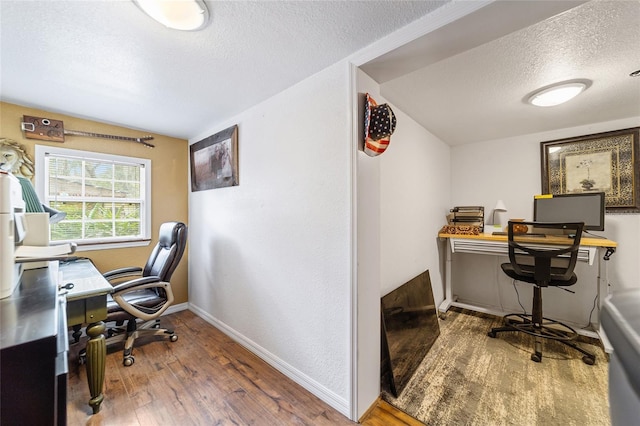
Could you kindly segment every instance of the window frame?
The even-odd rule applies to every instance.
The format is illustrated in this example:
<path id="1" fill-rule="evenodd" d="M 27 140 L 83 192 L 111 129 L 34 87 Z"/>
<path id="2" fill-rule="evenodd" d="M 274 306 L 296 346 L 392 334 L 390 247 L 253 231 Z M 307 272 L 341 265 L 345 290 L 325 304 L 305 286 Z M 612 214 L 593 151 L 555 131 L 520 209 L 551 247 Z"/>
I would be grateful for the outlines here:
<path id="1" fill-rule="evenodd" d="M 88 160 L 104 161 L 120 163 L 138 164 L 142 165 L 144 177 L 144 196 L 142 197 L 140 230 L 142 235 L 135 237 L 113 237 L 90 239 L 83 239 L 74 241 L 77 245 L 77 251 L 83 251 L 143 246 L 149 245 L 151 241 L 151 206 L 152 202 L 151 183 L 151 160 L 143 158 L 72 149 L 41 145 L 35 145 L 35 190 L 40 200 L 44 203 L 46 202 L 45 192 L 46 170 L 46 158 L 48 154 L 61 156 L 76 157 Z M 112 199 L 117 202 L 117 199 Z"/>

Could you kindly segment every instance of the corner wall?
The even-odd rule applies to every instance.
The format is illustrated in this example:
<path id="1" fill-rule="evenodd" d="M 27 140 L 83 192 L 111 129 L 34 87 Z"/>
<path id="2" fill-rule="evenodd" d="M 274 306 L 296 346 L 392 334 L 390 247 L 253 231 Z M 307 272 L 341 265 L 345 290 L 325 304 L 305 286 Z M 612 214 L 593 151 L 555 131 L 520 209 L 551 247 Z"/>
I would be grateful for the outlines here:
<path id="1" fill-rule="evenodd" d="M 190 193 L 191 254 L 189 266 L 190 276 L 190 303 L 194 311 L 226 332 L 272 365 L 344 414 L 350 417 L 351 363 L 351 158 L 349 108 L 347 96 L 348 68 L 345 62 L 340 62 L 240 114 L 230 121 L 210 129 L 189 142 L 194 143 L 231 125 L 238 124 L 239 152 L 239 186 Z"/>

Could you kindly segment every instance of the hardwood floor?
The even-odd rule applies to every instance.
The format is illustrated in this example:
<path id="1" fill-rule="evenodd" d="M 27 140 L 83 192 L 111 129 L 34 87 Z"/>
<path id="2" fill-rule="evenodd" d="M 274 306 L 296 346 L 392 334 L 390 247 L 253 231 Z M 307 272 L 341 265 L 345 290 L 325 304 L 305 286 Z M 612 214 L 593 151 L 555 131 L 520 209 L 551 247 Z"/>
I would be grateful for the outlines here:
<path id="1" fill-rule="evenodd" d="M 85 343 L 72 345 L 69 356 L 69 378 L 67 411 L 68 425 L 182 425 L 351 425 L 356 424 L 280 373 L 199 317 L 187 310 L 163 317 L 163 326 L 172 326 L 180 338 L 174 343 L 167 341 L 139 342 L 134 350 L 135 362 L 131 367 L 123 367 L 121 350 L 115 347 L 108 350 L 106 365 L 105 398 L 100 413 L 93 415 L 87 403 L 89 398 L 85 369 L 77 363 L 77 352 Z M 411 425 L 420 423 L 408 423 L 404 414 L 388 406 L 377 411 L 375 407 L 361 423 L 370 426 L 385 425 Z"/>
<path id="2" fill-rule="evenodd" d="M 394 407 L 382 399 L 378 399 L 372 408 L 363 417 L 360 422 L 362 425 L 369 426 L 420 426 L 425 424 Z"/>

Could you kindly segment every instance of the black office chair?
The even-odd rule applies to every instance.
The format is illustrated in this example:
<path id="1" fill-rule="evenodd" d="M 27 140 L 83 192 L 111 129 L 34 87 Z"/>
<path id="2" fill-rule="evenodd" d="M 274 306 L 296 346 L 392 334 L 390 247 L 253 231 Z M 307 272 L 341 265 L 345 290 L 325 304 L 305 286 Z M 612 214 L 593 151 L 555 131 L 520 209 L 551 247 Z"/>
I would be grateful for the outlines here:
<path id="1" fill-rule="evenodd" d="M 537 363 L 542 361 L 542 339 L 552 339 L 574 348 L 583 354 L 582 361 L 592 366 L 595 362 L 595 355 L 581 348 L 574 342 L 577 337 L 576 331 L 564 323 L 543 317 L 542 302 L 542 289 L 550 286 L 565 287 L 573 285 L 578 281 L 574 271 L 577 260 L 579 247 L 584 223 L 549 223 L 508 221 L 508 249 L 510 262 L 501 264 L 502 270 L 511 278 L 534 285 L 532 314 L 509 314 L 504 317 L 504 326 L 491 329 L 487 336 L 494 338 L 497 333 L 507 331 L 518 331 L 534 336 L 535 340 L 534 352 L 530 358 Z M 550 237 L 542 239 L 513 232 L 519 227 L 526 226 Z"/>
<path id="2" fill-rule="evenodd" d="M 173 302 L 174 298 L 170 283 L 171 276 L 178 265 L 185 250 L 187 238 L 187 228 L 185 224 L 178 222 L 169 222 L 161 225 L 159 232 L 159 240 L 152 252 L 144 268 L 136 267 L 130 267 L 114 270 L 103 274 L 106 279 L 114 285 L 114 292 L 108 297 L 107 306 L 108 317 L 106 323 L 116 321 L 116 327 L 107 329 L 106 346 L 125 341 L 123 357 L 123 364 L 130 367 L 135 361 L 132 352 L 135 339 L 144 335 L 156 335 L 168 336 L 171 342 L 177 341 L 178 337 L 172 330 L 160 328 L 160 317 Z M 138 279 L 122 282 L 122 278 L 128 278 L 133 276 L 142 276 Z M 126 327 L 121 327 L 126 320 Z"/>

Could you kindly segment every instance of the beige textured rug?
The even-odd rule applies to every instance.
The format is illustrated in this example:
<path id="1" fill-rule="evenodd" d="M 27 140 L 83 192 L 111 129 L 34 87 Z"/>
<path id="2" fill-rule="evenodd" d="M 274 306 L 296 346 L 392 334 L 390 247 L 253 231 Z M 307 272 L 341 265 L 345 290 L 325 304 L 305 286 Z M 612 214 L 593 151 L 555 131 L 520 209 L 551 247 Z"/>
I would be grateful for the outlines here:
<path id="1" fill-rule="evenodd" d="M 546 341 L 543 345 L 543 359 L 541 363 L 531 362 L 532 337 L 519 333 L 500 333 L 496 339 L 486 336 L 491 327 L 502 325 L 502 318 L 453 308 L 440 323 L 441 334 L 401 394 L 396 398 L 384 388 L 382 394 L 384 400 L 428 425 L 595 425 L 609 425 L 608 382 L 608 362 L 602 349 L 598 346 L 585 343 L 580 344 L 596 354 L 596 364 L 592 366 L 583 364 L 580 353 L 556 342 Z"/>

